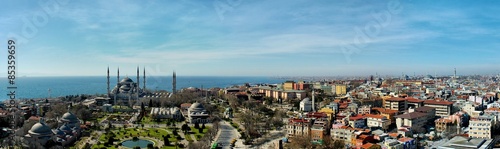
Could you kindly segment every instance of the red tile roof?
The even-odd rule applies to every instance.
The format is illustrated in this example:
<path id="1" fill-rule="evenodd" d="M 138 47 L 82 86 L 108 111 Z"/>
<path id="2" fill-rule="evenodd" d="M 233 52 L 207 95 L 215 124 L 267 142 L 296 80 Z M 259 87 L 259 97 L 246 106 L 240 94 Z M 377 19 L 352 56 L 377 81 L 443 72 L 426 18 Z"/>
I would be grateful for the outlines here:
<path id="1" fill-rule="evenodd" d="M 436 119 L 435 122 L 446 123 L 452 123 L 452 120 L 450 119 L 438 118 L 440 119 Z"/>
<path id="2" fill-rule="evenodd" d="M 379 119 L 383 119 L 385 117 L 381 115 L 367 114 L 365 115 L 364 116 L 366 117 Z"/>
<path id="3" fill-rule="evenodd" d="M 424 104 L 441 105 L 453 105 L 454 102 L 442 100 L 426 100 L 425 99 Z"/>
<path id="4" fill-rule="evenodd" d="M 368 137 L 370 136 L 367 135 L 360 135 L 359 138 L 363 140 L 367 138 Z"/>
<path id="5" fill-rule="evenodd" d="M 396 138 L 400 135 L 397 133 L 389 133 L 388 135 L 393 138 Z"/>
<path id="6" fill-rule="evenodd" d="M 405 99 L 408 100 L 406 101 L 413 103 L 420 103 L 424 102 L 424 100 L 420 100 L 415 98 L 410 97 Z"/>
<path id="7" fill-rule="evenodd" d="M 364 145 L 360 147 L 363 149 L 368 149 L 374 145 L 375 144 L 370 143 L 366 143 L 368 144 L 364 144 Z"/>
<path id="8" fill-rule="evenodd" d="M 398 110 L 394 110 L 382 108 L 378 108 L 376 107 L 371 109 L 374 110 L 381 112 L 379 113 L 390 114 L 394 114 L 398 112 Z"/>
<path id="9" fill-rule="evenodd" d="M 354 121 L 359 120 L 365 118 L 365 117 L 361 115 L 356 115 L 358 116 L 353 116 L 349 118 L 350 121 Z"/>
<path id="10" fill-rule="evenodd" d="M 309 112 L 311 113 L 307 113 L 306 116 L 309 118 L 313 118 L 311 117 L 318 118 L 327 118 L 328 117 L 326 113 L 320 112 Z"/>
<path id="11" fill-rule="evenodd" d="M 404 137 L 406 138 L 400 138 L 399 141 L 404 142 L 408 142 L 413 140 L 415 139 Z"/>
<path id="12" fill-rule="evenodd" d="M 426 113 L 430 111 L 435 110 L 435 108 L 426 106 L 421 106 L 423 107 L 416 108 L 415 111 L 420 112 Z"/>
<path id="13" fill-rule="evenodd" d="M 398 115 L 394 116 L 397 118 L 410 119 L 414 119 L 423 117 L 427 116 L 427 114 L 419 112 L 413 112 L 411 113 L 410 113 Z"/>
<path id="14" fill-rule="evenodd" d="M 407 100 L 403 98 L 393 97 L 385 100 L 388 101 L 396 101 L 397 102 L 403 101 Z"/>

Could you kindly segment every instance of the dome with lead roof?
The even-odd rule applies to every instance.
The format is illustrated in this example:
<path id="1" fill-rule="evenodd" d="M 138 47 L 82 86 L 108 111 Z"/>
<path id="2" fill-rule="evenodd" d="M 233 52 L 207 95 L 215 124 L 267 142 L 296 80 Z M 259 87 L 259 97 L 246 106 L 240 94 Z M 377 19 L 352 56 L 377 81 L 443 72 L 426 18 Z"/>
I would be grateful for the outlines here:
<path id="1" fill-rule="evenodd" d="M 28 132 L 33 135 L 48 135 L 52 134 L 52 132 L 51 128 L 44 123 L 43 122 L 41 123 L 39 122 L 32 126 L 32 127 Z"/>
<path id="2" fill-rule="evenodd" d="M 200 103 L 196 102 L 197 103 L 192 104 L 189 109 L 189 110 L 193 112 L 204 111 L 205 110 L 204 106 Z"/>
<path id="3" fill-rule="evenodd" d="M 133 83 L 133 80 L 127 77 L 126 77 L 119 82 L 121 83 Z"/>
<path id="4" fill-rule="evenodd" d="M 69 112 L 68 112 L 64 114 L 61 119 L 63 121 L 74 123 L 79 122 L 78 118 L 76 117 L 77 116 Z"/>

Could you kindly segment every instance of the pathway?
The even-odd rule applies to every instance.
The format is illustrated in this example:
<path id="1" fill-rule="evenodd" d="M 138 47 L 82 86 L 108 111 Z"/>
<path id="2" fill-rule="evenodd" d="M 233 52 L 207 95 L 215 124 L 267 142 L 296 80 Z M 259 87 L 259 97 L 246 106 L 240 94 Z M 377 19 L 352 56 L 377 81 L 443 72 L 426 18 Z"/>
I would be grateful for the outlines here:
<path id="1" fill-rule="evenodd" d="M 244 149 L 248 148 L 247 146 L 243 145 L 243 141 L 245 140 L 239 139 L 241 136 L 241 135 L 238 131 L 227 122 L 225 121 L 223 121 L 218 124 L 220 124 L 219 131 L 216 136 L 215 139 L 218 144 L 224 149 L 231 149 L 231 144 L 230 144 L 233 139 L 237 139 L 236 143 L 234 148 L 238 149 Z"/>

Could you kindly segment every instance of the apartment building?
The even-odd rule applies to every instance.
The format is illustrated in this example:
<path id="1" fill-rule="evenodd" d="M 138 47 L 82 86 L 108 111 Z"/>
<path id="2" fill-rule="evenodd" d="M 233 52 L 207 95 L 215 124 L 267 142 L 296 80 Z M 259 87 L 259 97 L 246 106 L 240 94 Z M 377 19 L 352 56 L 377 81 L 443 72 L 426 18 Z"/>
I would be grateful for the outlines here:
<path id="1" fill-rule="evenodd" d="M 495 116 L 480 116 L 476 118 L 471 118 L 471 120 L 469 122 L 469 137 L 473 138 L 477 138 L 490 139 L 492 138 L 491 130 L 493 125 L 496 123 L 496 119 Z"/>
<path id="2" fill-rule="evenodd" d="M 342 140 L 346 143 L 348 143 L 352 141 L 352 140 L 355 136 L 354 132 L 361 130 L 361 129 L 354 128 L 346 126 L 340 125 L 333 125 L 330 131 L 331 133 L 331 137 L 336 140 Z"/>
<path id="3" fill-rule="evenodd" d="M 405 126 L 408 126 L 412 128 L 413 131 L 415 128 L 422 127 L 426 124 L 428 120 L 427 118 L 427 114 L 418 112 L 410 112 L 412 113 L 408 113 L 394 116 L 396 119 L 396 124 L 398 128 Z"/>
<path id="4" fill-rule="evenodd" d="M 402 111 L 406 110 L 407 108 L 407 100 L 403 98 L 393 97 L 385 100 L 385 105 L 384 103 L 385 107 L 384 108 L 393 110 Z"/>
<path id="5" fill-rule="evenodd" d="M 432 107 L 436 109 L 436 116 L 445 117 L 449 116 L 452 114 L 452 110 L 453 102 L 444 100 L 439 100 L 440 99 L 436 100 L 425 100 L 424 102 L 424 106 Z"/>
<path id="6" fill-rule="evenodd" d="M 327 133 L 327 128 L 328 130 L 327 124 L 328 126 L 328 121 L 322 120 L 315 120 L 312 126 L 311 127 L 311 133 L 310 131 L 312 141 L 319 142 L 323 141 L 325 136 Z"/>
<path id="7" fill-rule="evenodd" d="M 347 85 L 343 84 L 336 84 L 335 87 L 336 91 L 335 92 L 336 95 L 346 95 L 347 93 Z"/>
<path id="8" fill-rule="evenodd" d="M 396 119 L 393 117 L 400 112 L 397 110 L 393 110 L 382 108 L 372 108 L 373 111 L 380 114 L 380 115 L 384 116 L 389 119 L 390 122 L 393 123 L 394 123 Z"/>
<path id="9" fill-rule="evenodd" d="M 357 112 L 359 112 L 357 113 L 363 115 L 366 114 L 371 114 L 371 105 L 367 105 L 359 107 Z"/>
<path id="10" fill-rule="evenodd" d="M 423 113 L 427 115 L 427 118 L 425 119 L 429 120 L 433 120 L 435 118 L 436 114 L 436 109 L 432 107 L 424 106 L 414 109 L 414 112 L 418 112 Z"/>
<path id="11" fill-rule="evenodd" d="M 407 99 L 406 97 L 408 108 L 418 108 L 423 106 L 424 104 L 424 100 L 416 99 L 417 98 L 408 97 Z"/>
<path id="12" fill-rule="evenodd" d="M 389 119 L 387 119 L 387 117 L 380 115 L 366 114 L 365 116 L 367 120 L 367 127 L 374 128 L 380 128 L 386 131 L 391 123 Z"/>
<path id="13" fill-rule="evenodd" d="M 310 121 L 305 119 L 297 119 L 291 118 L 293 119 L 289 119 L 289 121 L 286 127 L 287 131 L 287 133 L 288 137 L 301 136 L 305 136 L 309 135 L 309 129 Z"/>
<path id="14" fill-rule="evenodd" d="M 435 130 L 438 132 L 442 132 L 450 130 L 451 127 L 457 127 L 456 124 L 454 125 L 452 120 L 450 119 L 442 118 L 440 118 L 435 120 Z"/>

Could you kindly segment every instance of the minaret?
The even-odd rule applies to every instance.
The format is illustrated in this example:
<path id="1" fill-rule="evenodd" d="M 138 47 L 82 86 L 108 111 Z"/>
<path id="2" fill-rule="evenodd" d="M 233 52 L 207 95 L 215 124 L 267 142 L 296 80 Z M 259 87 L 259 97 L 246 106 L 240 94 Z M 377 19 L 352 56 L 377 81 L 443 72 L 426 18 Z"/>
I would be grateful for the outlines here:
<path id="1" fill-rule="evenodd" d="M 313 88 L 312 93 L 312 111 L 315 112 L 315 93 Z"/>
<path id="2" fill-rule="evenodd" d="M 174 70 L 173 74 L 172 89 L 172 93 L 176 93 L 176 73 Z"/>
<path id="3" fill-rule="evenodd" d="M 109 67 L 108 65 L 107 72 L 107 94 L 109 98 L 110 96 L 110 74 Z"/>
<path id="4" fill-rule="evenodd" d="M 114 105 L 117 105 L 117 96 L 119 95 L 117 95 L 119 91 L 119 87 L 118 84 L 120 80 L 119 79 L 120 77 L 119 72 L 119 68 L 118 66 L 117 73 L 117 87 L 115 92 L 114 93 Z"/>
<path id="5" fill-rule="evenodd" d="M 137 67 L 137 77 L 136 75 L 137 81 L 137 93 L 140 86 L 140 82 L 139 71 L 139 67 Z"/>
<path id="6" fill-rule="evenodd" d="M 143 91 L 147 90 L 146 89 L 146 77 L 145 66 L 143 69 Z"/>
<path id="7" fill-rule="evenodd" d="M 139 96 L 140 90 L 139 92 L 140 88 L 140 82 L 139 78 L 140 80 L 139 73 L 139 66 L 137 66 L 137 78 L 136 93 L 136 100 L 139 100 Z"/>
<path id="8" fill-rule="evenodd" d="M 119 83 L 120 79 L 119 81 L 120 75 L 119 67 L 118 66 L 117 75 L 117 83 Z"/>

